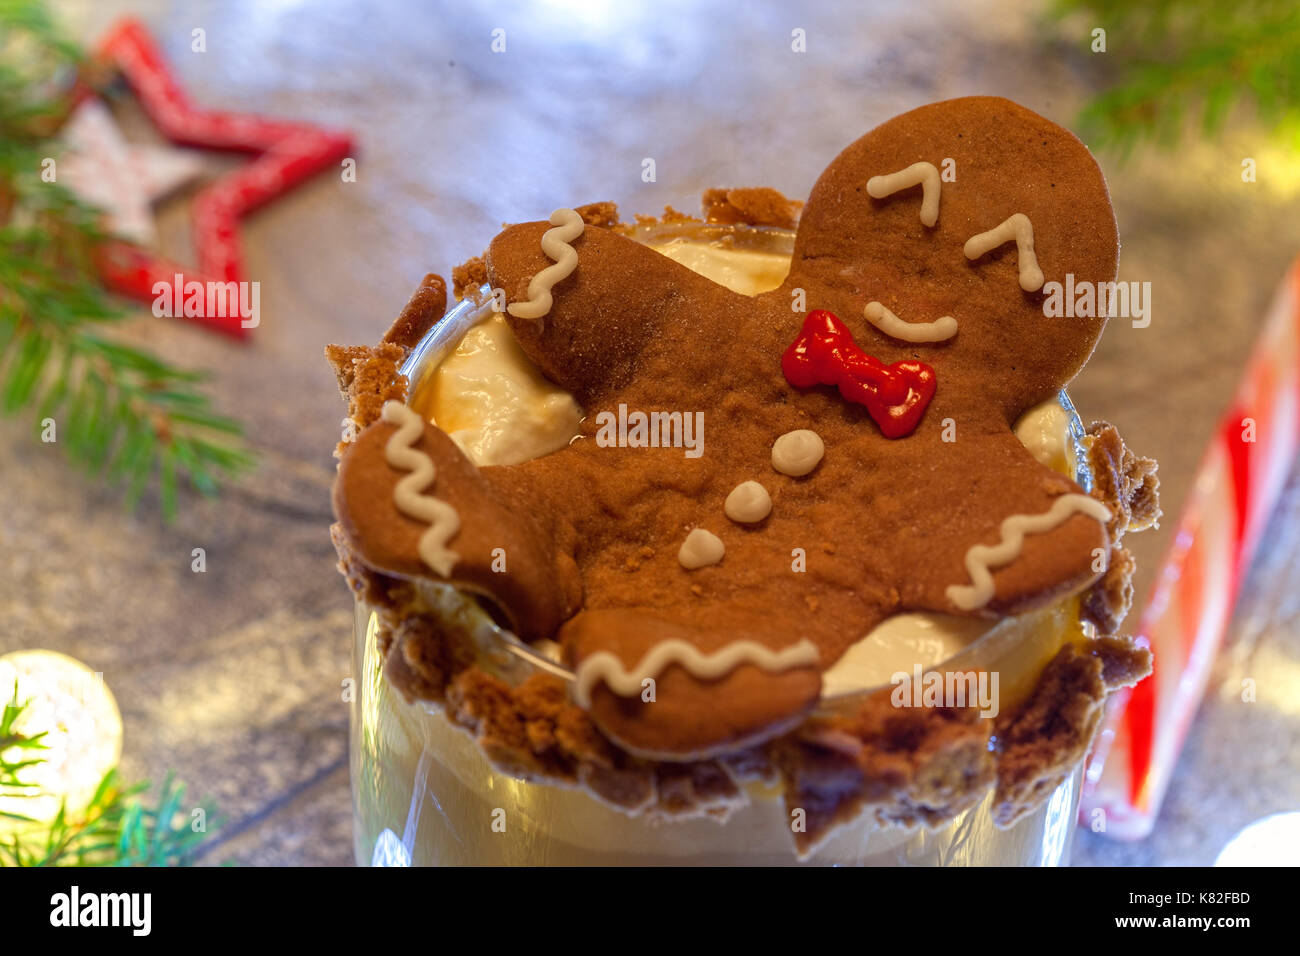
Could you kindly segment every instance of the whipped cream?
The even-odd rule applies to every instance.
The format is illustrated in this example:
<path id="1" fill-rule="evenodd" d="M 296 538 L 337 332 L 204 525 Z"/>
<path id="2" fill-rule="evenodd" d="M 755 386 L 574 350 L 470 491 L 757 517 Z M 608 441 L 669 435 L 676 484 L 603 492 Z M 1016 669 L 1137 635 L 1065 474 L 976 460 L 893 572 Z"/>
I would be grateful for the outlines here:
<path id="1" fill-rule="evenodd" d="M 1075 444 L 1070 431 L 1071 414 L 1057 398 L 1053 398 L 1025 412 L 1014 426 L 1015 435 L 1040 463 L 1073 479 L 1077 472 L 1077 461 Z"/>
<path id="2" fill-rule="evenodd" d="M 495 314 L 467 332 L 454 351 L 437 367 L 431 380 L 433 421 L 458 444 L 470 460 L 481 466 L 514 464 L 556 451 L 574 439 L 584 414 L 573 397 L 546 379 L 518 345 L 503 315 Z M 894 673 L 935 666 L 969 646 L 1000 622 L 920 611 L 891 616 L 856 643 L 824 674 L 823 694 L 832 696 L 884 685 Z M 741 294 L 755 295 L 778 287 L 789 272 L 789 256 L 682 237 L 650 248 Z M 1027 411 L 1015 424 L 1016 436 L 1039 462 L 1072 478 L 1076 472 L 1075 448 L 1070 431 L 1071 414 L 1055 397 Z"/>
<path id="3" fill-rule="evenodd" d="M 887 684 L 893 674 L 900 672 L 910 673 L 917 662 L 926 667 L 939 663 L 952 657 L 986 632 L 996 623 L 981 619 L 926 612 L 895 614 L 882 622 L 865 637 L 850 647 L 823 675 L 822 696 L 830 697 Z"/>
<path id="4" fill-rule="evenodd" d="M 567 445 L 577 433 L 584 414 L 573 397 L 549 381 L 522 351 L 502 314 L 494 314 L 466 333 L 456 348 L 436 369 L 430 385 L 433 391 L 429 406 L 434 423 L 452 438 L 471 461 L 480 466 L 517 464 L 552 452 Z"/>
<path id="5" fill-rule="evenodd" d="M 719 242 L 700 242 L 680 237 L 661 245 L 651 245 L 655 250 L 692 270 L 738 293 L 753 296 L 779 287 L 789 272 L 791 262 L 789 256 L 776 253 L 731 248 Z"/>

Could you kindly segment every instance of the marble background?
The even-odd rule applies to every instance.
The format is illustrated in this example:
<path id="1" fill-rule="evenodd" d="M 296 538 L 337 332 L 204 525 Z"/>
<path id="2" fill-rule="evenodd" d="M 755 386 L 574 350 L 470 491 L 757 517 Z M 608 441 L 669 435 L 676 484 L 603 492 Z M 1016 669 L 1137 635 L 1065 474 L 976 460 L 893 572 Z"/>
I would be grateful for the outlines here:
<path id="1" fill-rule="evenodd" d="M 443 272 L 482 249 L 502 222 L 589 200 L 616 199 L 625 210 L 694 209 L 705 186 L 767 184 L 801 196 L 839 149 L 881 120 L 927 101 L 977 92 L 1003 94 L 1066 124 L 1108 75 L 1105 57 L 1088 53 L 1089 22 L 1047 25 L 1036 8 L 995 1 L 786 5 L 633 0 L 616 3 L 457 4 L 282 0 L 166 3 L 147 0 L 64 0 L 54 6 L 78 38 L 91 43 L 116 16 L 133 13 L 148 23 L 195 102 L 350 127 L 360 143 L 355 184 L 325 174 L 245 223 L 247 272 L 262 283 L 262 323 L 247 346 L 144 314 L 126 332 L 177 362 L 210 369 L 221 409 L 248 422 L 262 467 L 215 502 L 186 498 L 179 521 L 165 528 L 149 508 L 128 516 L 113 492 L 86 481 L 20 423 L 0 422 L 0 651 L 48 646 L 102 670 L 124 713 L 126 774 L 158 778 L 172 768 L 227 818 L 205 849 L 204 863 L 346 865 L 352 859 L 343 682 L 350 674 L 350 602 L 327 536 L 333 445 L 342 411 L 322 346 L 376 340 L 425 271 Z M 1269 155 L 1258 134 L 1246 127 L 1122 164 L 1103 156 L 1124 241 L 1121 279 L 1152 282 L 1155 318 L 1147 330 L 1115 322 L 1071 392 L 1084 417 L 1114 421 L 1137 451 L 1160 458 L 1168 511 L 1175 510 L 1282 273 L 1300 249 L 1300 174 L 1262 163 L 1259 184 L 1240 183 L 1241 156 Z M 1077 864 L 1209 864 L 1234 831 L 1266 813 L 1300 808 L 1300 480 L 1294 477 L 1267 535 L 1154 834 L 1131 845 L 1080 834 Z M 162 247 L 181 261 L 189 258 L 189 193 L 159 210 Z M 1169 522 L 1138 549 L 1149 570 L 1168 542 Z M 1260 680 L 1260 701 L 1244 705 L 1236 694 L 1244 675 Z M 151 135 L 127 101 L 118 107 L 133 136 Z M 207 549 L 207 573 L 190 572 L 191 548 Z M 792 28 L 806 29 L 808 53 L 790 52 Z M 656 157 L 658 182 L 640 181 L 644 156 Z M 506 29 L 506 53 L 489 52 L 492 29 Z M 206 53 L 191 52 L 192 29 L 206 30 Z"/>

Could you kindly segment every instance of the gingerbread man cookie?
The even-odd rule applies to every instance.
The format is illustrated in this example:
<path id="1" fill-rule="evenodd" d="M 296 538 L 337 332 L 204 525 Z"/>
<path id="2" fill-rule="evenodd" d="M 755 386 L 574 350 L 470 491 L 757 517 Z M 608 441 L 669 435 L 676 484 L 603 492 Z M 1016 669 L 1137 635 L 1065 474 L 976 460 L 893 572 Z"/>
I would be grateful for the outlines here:
<path id="1" fill-rule="evenodd" d="M 524 639 L 557 638 L 583 689 L 582 701 L 604 733 L 633 753 L 669 759 L 699 758 L 772 737 L 799 722 L 819 698 L 822 671 L 885 617 L 905 610 L 999 616 L 1049 604 L 1092 583 L 1110 550 L 1104 506 L 1031 456 L 1011 431 L 1021 412 L 1053 396 L 1081 368 L 1102 331 L 1105 318 L 1044 318 L 1038 280 L 1113 281 L 1119 242 L 1105 183 L 1087 148 L 1063 128 L 1003 98 L 972 97 L 933 104 L 892 119 L 849 146 L 820 176 L 800 218 L 791 272 L 779 289 L 753 297 L 733 293 L 629 238 L 593 225 L 542 241 L 572 217 L 513 226 L 496 237 L 487 254 L 488 278 L 514 304 L 541 301 L 536 277 L 560 262 L 559 237 L 576 253 L 576 265 L 545 290 L 551 301 L 541 322 L 528 307 L 507 316 L 525 353 L 587 410 L 582 439 L 545 457 L 514 466 L 474 468 L 444 433 L 429 423 L 404 446 L 428 456 L 434 476 L 420 490 L 456 514 L 440 569 L 421 559 L 420 544 L 430 525 L 398 507 L 395 489 L 410 473 L 384 455 L 398 426 L 382 419 L 363 431 L 342 460 L 334 501 L 344 534 L 361 559 L 382 573 L 447 581 L 483 595 Z M 659 416 L 663 442 L 597 442 L 597 419 L 622 407 Z M 738 521 L 728 516 L 728 498 L 748 481 L 760 484 L 770 501 Z M 700 455 L 673 445 L 670 423 L 703 412 Z M 699 528 L 720 542 L 709 562 L 679 560 L 684 541 Z M 924 166 L 950 168 L 956 179 L 944 181 Z M 772 463 L 814 449 L 782 471 Z"/>

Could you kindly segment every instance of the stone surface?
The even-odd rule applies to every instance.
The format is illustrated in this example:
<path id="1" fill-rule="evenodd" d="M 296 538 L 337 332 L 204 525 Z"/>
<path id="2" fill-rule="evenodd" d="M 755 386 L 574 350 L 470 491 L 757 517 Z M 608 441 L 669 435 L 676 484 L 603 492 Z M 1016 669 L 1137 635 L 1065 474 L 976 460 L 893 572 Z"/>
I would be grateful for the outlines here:
<path id="1" fill-rule="evenodd" d="M 325 343 L 375 341 L 427 270 L 442 272 L 482 250 L 503 221 L 542 217 L 556 206 L 613 198 L 628 212 L 694 207 L 706 186 L 767 184 L 803 196 L 831 156 L 879 121 L 926 101 L 977 92 L 1004 94 L 1067 124 L 1089 91 L 1107 82 L 1106 61 L 1087 52 L 1087 24 L 1059 34 L 1024 12 L 996 2 L 799 7 L 774 4 L 672 3 L 630 0 L 614 5 L 387 4 L 380 2 L 151 2 L 67 0 L 55 7 L 86 42 L 123 12 L 145 19 L 196 102 L 351 127 L 359 140 L 357 183 L 325 175 L 245 223 L 248 272 L 262 283 L 262 324 L 248 346 L 143 314 L 126 333 L 176 361 L 210 369 L 221 408 L 249 422 L 262 468 L 215 503 L 187 497 L 179 521 L 164 529 L 150 510 L 124 515 L 114 494 L 65 467 L 57 448 L 34 442 L 24 424 L 0 423 L 0 473 L 8 505 L 0 515 L 0 652 L 32 645 L 64 650 L 102 671 L 122 706 L 126 727 L 125 771 L 133 777 L 177 770 L 196 799 L 217 802 L 226 820 L 204 862 L 342 864 L 352 861 L 343 682 L 349 671 L 350 611 L 328 539 L 331 452 L 343 410 L 320 352 Z M 1111 419 L 1140 452 L 1160 457 L 1169 510 L 1174 512 L 1283 270 L 1300 249 L 1295 181 L 1264 163 L 1257 185 L 1240 183 L 1240 159 L 1263 151 L 1256 133 L 1235 132 L 1123 165 L 1103 156 L 1125 244 L 1120 278 L 1153 283 L 1155 312 L 1146 330 L 1115 321 L 1071 393 L 1085 416 Z M 1274 523 L 1155 834 L 1131 846 L 1081 834 L 1075 856 L 1079 863 L 1208 863 L 1239 826 L 1272 810 L 1300 806 L 1296 700 L 1300 698 L 1300 494 L 1295 484 Z M 163 247 L 179 259 L 190 256 L 185 195 L 160 212 Z M 1137 546 L 1149 570 L 1167 543 L 1167 528 Z M 1258 677 L 1259 701 L 1239 702 L 1240 677 Z M 193 547 L 207 549 L 207 573 L 190 572 Z M 790 52 L 792 29 L 806 30 L 808 53 Z M 493 29 L 506 30 L 506 53 L 489 52 Z M 207 53 L 190 52 L 193 29 L 205 29 Z M 149 132 L 123 103 L 124 121 L 143 138 Z M 641 181 L 644 158 L 656 159 L 656 183 Z"/>

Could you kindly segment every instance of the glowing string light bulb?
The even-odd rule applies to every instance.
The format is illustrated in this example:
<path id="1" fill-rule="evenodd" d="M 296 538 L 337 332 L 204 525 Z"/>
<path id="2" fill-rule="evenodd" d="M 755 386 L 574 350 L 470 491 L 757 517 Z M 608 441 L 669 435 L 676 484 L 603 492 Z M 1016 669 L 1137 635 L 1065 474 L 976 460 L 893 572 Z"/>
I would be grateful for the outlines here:
<path id="1" fill-rule="evenodd" d="M 47 650 L 23 650 L 0 657 L 0 696 L 6 704 L 12 699 L 16 680 L 18 703 L 28 702 L 13 729 L 27 737 L 46 731 L 42 741 L 48 749 L 21 751 L 24 759 L 40 758 L 42 762 L 18 772 L 20 780 L 38 786 L 21 791 L 40 794 L 35 796 L 12 795 L 18 792 L 0 790 L 0 812 L 19 814 L 46 824 L 56 816 L 63 799 L 73 813 L 87 806 L 105 773 L 117 765 L 121 752 L 123 729 L 116 702 L 100 676 L 70 656 Z M 31 825 L 0 819 L 0 831 Z M 5 755 L 11 760 L 17 750 Z"/>

